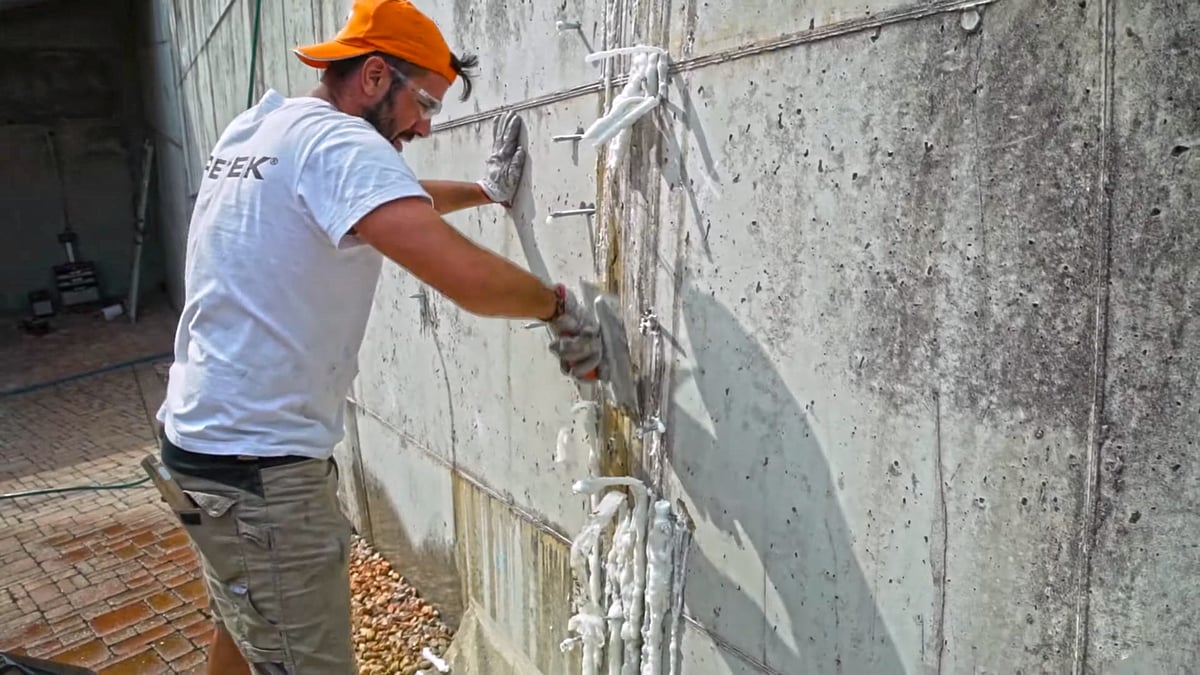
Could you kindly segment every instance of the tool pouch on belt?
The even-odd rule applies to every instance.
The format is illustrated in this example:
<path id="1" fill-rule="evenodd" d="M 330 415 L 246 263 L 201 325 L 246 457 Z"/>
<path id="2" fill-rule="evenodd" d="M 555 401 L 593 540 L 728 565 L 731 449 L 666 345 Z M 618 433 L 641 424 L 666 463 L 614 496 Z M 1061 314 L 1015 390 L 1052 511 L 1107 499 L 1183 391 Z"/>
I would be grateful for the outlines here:
<path id="1" fill-rule="evenodd" d="M 142 462 L 165 501 L 180 521 L 208 565 L 216 581 L 227 582 L 243 574 L 244 564 L 243 538 L 257 544 L 264 552 L 272 548 L 269 530 L 255 526 L 238 517 L 237 507 L 241 494 L 235 490 L 226 490 L 214 483 L 212 489 L 199 489 L 192 484 L 185 490 L 168 470 L 155 457 L 147 456 Z"/>

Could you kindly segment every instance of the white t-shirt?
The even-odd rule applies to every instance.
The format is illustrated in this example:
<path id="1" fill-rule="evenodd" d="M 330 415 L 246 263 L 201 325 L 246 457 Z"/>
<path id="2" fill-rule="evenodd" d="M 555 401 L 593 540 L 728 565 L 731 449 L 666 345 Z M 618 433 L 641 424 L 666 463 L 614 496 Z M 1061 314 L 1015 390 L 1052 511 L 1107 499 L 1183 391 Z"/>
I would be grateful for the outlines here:
<path id="1" fill-rule="evenodd" d="M 363 216 L 386 201 L 415 196 L 430 199 L 400 154 L 366 120 L 337 111 L 330 103 L 311 97 L 287 98 L 271 90 L 255 106 L 237 116 L 222 134 L 206 163 L 189 230 L 185 271 L 185 298 L 176 337 L 166 399 L 158 414 L 168 439 L 185 450 L 209 454 L 271 456 L 290 454 L 326 459 L 343 436 L 343 406 L 356 371 L 357 359 L 381 266 L 381 254 L 347 232 Z"/>

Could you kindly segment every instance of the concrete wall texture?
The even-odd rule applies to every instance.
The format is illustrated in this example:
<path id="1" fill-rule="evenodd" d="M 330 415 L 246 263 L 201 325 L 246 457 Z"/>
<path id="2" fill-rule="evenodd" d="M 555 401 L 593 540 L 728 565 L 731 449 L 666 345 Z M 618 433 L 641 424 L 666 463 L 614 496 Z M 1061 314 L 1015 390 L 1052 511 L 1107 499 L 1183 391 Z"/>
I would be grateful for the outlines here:
<path id="1" fill-rule="evenodd" d="M 1190 0 L 933 0 L 706 3 L 696 0 L 426 1 L 418 3 L 443 26 L 453 47 L 482 55 L 481 81 L 471 101 L 450 100 L 435 135 L 404 150 L 423 177 L 474 179 L 481 171 L 495 114 L 516 107 L 528 122 L 530 174 L 516 208 L 479 210 L 450 216 L 463 232 L 549 279 L 599 278 L 621 295 L 649 410 L 664 421 L 667 433 L 637 438 L 626 425 L 606 424 L 601 452 L 607 469 L 631 471 L 686 508 L 696 526 L 687 572 L 683 673 L 1174 673 L 1200 669 L 1199 541 L 1200 298 L 1200 6 Z M 556 463 L 556 438 L 580 393 L 558 373 L 539 331 L 467 315 L 393 265 L 384 267 L 341 456 L 348 504 L 358 525 L 455 620 L 474 613 L 490 622 L 490 635 L 549 675 L 578 672 L 578 654 L 559 651 L 571 611 L 567 540 L 583 525 L 590 505 L 569 486 L 587 472 L 582 451 Z M 205 152 L 228 120 L 268 86 L 298 96 L 317 76 L 289 55 L 292 45 L 334 36 L 349 7 L 344 2 L 264 3 L 252 76 L 253 0 L 146 2 L 145 76 L 163 152 L 161 217 L 174 224 L 168 256 L 177 297 L 187 216 Z M 600 69 L 583 61 L 588 51 L 637 43 L 663 46 L 673 59 L 669 101 L 635 127 L 628 158 L 611 172 L 592 147 L 550 140 L 589 125 L 606 108 Z M 546 220 L 549 211 L 596 204 L 596 217 Z M 556 20 L 580 21 L 580 31 L 556 31 Z"/>
<path id="2" fill-rule="evenodd" d="M 29 311 L 28 292 L 55 289 L 52 266 L 68 261 L 57 237 L 67 221 L 78 236 L 77 252 L 81 258 L 95 263 L 102 295 L 125 298 L 133 259 L 136 197 L 141 170 L 142 106 L 130 25 L 131 7 L 128 1 L 96 2 L 57 1 L 0 15 L 0 158 L 0 199 L 5 245 L 0 250 L 0 311 Z M 142 289 L 152 288 L 163 279 L 160 240 L 152 222 L 143 258 Z"/>

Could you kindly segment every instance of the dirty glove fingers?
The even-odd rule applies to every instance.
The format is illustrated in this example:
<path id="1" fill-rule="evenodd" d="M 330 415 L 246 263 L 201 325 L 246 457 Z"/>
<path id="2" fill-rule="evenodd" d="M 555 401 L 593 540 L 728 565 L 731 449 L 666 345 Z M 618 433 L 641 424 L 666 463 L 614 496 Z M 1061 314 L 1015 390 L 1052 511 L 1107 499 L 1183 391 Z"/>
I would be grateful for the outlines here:
<path id="1" fill-rule="evenodd" d="M 603 373 L 599 372 L 601 362 L 600 359 L 596 358 L 585 361 L 574 361 L 567 359 L 559 359 L 560 370 L 562 374 L 582 380 L 590 381 L 603 380 Z"/>
<path id="2" fill-rule="evenodd" d="M 506 114 L 506 120 L 504 129 L 503 146 L 507 149 L 515 148 L 519 144 L 522 124 L 522 119 L 514 112 L 510 112 Z"/>
<path id="3" fill-rule="evenodd" d="M 514 153 L 506 172 L 506 177 L 507 181 L 514 193 L 520 183 L 526 162 L 526 149 L 518 147 Z"/>
<path id="4" fill-rule="evenodd" d="M 577 306 L 568 305 L 568 310 L 561 316 L 548 323 L 547 327 L 553 338 L 558 339 L 564 336 L 575 336 L 586 333 L 598 334 L 598 329 L 578 314 Z"/>
<path id="5" fill-rule="evenodd" d="M 512 110 L 495 117 L 493 125 L 493 136 L 492 157 L 499 156 L 511 153 L 513 147 L 520 139 L 520 126 L 521 118 Z"/>
<path id="6" fill-rule="evenodd" d="M 574 336 L 561 338 L 551 345 L 551 350 L 559 357 L 561 372 L 578 377 L 582 377 L 591 373 L 602 365 L 602 347 L 598 336 Z"/>
<path id="7" fill-rule="evenodd" d="M 502 115 L 496 117 L 493 121 L 493 143 L 492 150 L 494 155 L 500 151 L 503 125 L 505 117 L 506 116 Z"/>
<path id="8" fill-rule="evenodd" d="M 568 336 L 559 337 L 550 346 L 551 351 L 556 354 L 559 358 L 573 362 L 581 362 L 599 360 L 602 350 L 599 336 L 592 334 Z"/>

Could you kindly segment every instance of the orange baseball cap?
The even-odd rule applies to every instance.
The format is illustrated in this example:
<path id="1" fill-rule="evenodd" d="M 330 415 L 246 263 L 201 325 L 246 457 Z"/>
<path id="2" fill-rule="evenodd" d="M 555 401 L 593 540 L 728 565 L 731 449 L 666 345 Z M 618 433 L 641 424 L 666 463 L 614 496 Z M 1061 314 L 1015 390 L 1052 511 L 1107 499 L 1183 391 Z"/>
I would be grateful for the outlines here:
<path id="1" fill-rule="evenodd" d="M 407 0 L 354 0 L 349 19 L 334 39 L 326 42 L 295 48 L 294 52 L 301 61 L 315 68 L 325 68 L 329 62 L 350 58 L 377 51 L 403 59 L 444 77 L 453 85 L 457 75 L 451 65 L 451 52 L 440 30 L 434 22 Z"/>

